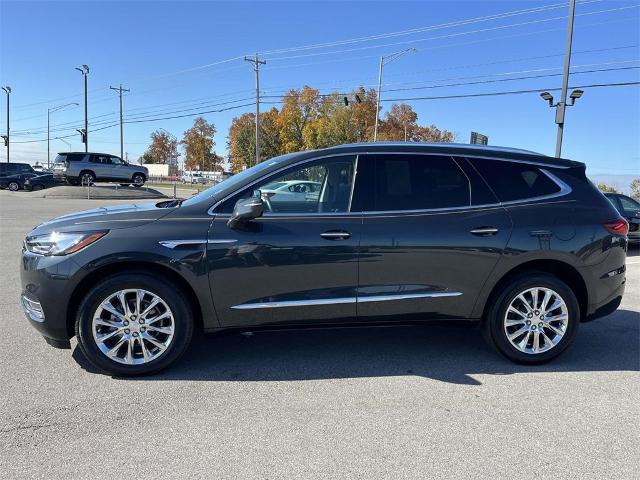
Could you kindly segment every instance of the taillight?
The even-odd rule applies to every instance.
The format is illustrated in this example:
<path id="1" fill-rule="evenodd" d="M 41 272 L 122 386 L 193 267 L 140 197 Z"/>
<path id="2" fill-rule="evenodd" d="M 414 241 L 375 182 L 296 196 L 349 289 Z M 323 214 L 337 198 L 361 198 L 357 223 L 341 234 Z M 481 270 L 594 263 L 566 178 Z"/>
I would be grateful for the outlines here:
<path id="1" fill-rule="evenodd" d="M 613 221 L 605 223 L 603 226 L 611 234 L 624 236 L 628 234 L 629 230 L 629 224 L 624 218 L 620 218 Z"/>

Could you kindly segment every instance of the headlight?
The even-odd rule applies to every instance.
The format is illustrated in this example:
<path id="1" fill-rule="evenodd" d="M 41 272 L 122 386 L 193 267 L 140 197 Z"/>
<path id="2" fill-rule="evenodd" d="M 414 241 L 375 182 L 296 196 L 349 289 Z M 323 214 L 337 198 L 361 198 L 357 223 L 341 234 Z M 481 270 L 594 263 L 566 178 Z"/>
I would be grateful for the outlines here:
<path id="1" fill-rule="evenodd" d="M 67 255 L 78 251 L 96 241 L 106 235 L 107 231 L 99 231 L 95 232 L 66 233 L 52 232 L 48 234 L 31 237 L 27 237 L 24 244 L 26 249 L 30 252 L 46 256 L 57 255 Z"/>

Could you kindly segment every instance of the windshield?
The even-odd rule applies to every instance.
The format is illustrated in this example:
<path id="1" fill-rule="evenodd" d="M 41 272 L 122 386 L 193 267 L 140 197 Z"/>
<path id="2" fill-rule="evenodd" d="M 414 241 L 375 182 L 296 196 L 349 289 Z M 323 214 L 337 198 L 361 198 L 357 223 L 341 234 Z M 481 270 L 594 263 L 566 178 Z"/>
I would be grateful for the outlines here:
<path id="1" fill-rule="evenodd" d="M 196 204 L 212 197 L 218 193 L 227 189 L 231 189 L 242 184 L 247 179 L 254 175 L 266 170 L 270 168 L 274 165 L 296 154 L 287 154 L 262 162 L 257 165 L 243 171 L 215 185 L 184 201 L 182 205 L 187 206 Z"/>

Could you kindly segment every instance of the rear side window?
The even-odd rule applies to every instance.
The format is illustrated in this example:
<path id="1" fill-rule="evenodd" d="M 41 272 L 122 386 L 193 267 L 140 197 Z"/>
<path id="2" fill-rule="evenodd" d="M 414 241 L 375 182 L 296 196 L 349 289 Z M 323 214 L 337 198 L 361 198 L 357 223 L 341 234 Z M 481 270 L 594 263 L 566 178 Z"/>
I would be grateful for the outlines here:
<path id="1" fill-rule="evenodd" d="M 433 155 L 380 154 L 364 156 L 360 164 L 364 168 L 373 168 L 373 175 L 363 175 L 362 181 L 373 181 L 373 202 L 365 200 L 365 210 L 383 211 L 417 210 L 462 207 L 470 206 L 470 187 L 468 178 L 450 157 L 433 156 Z"/>
<path id="2" fill-rule="evenodd" d="M 60 154 L 55 158 L 54 162 L 57 163 L 64 163 L 65 161 L 72 162 L 84 160 L 85 154 L 77 153 L 70 153 L 68 154 Z"/>
<path id="3" fill-rule="evenodd" d="M 505 161 L 478 159 L 469 159 L 502 202 L 520 200 L 554 194 L 560 192 L 560 187 L 536 166 Z"/>

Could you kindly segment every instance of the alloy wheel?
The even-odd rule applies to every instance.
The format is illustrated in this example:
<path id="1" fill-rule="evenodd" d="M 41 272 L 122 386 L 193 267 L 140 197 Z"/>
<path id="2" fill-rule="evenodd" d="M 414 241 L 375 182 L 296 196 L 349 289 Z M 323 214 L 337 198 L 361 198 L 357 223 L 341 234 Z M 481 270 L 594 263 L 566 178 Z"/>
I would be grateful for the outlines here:
<path id="1" fill-rule="evenodd" d="M 138 289 L 124 289 L 110 295 L 99 304 L 93 316 L 92 325 L 93 338 L 100 351 L 108 358 L 119 363 L 131 365 L 144 364 L 155 360 L 165 352 L 174 338 L 175 326 L 173 314 L 167 303 L 159 296 L 146 290 Z"/>
<path id="2" fill-rule="evenodd" d="M 564 299 L 554 290 L 544 287 L 534 287 L 523 291 L 516 295 L 510 303 L 504 316 L 503 325 L 506 336 L 511 345 L 521 352 L 528 354 L 537 354 L 545 352 L 555 347 L 562 339 L 566 333 L 569 321 L 568 307 Z"/>
<path id="3" fill-rule="evenodd" d="M 10 191 L 14 191 L 14 192 L 19 190 L 19 184 L 15 182 L 11 182 L 8 184 L 8 188 Z"/>

